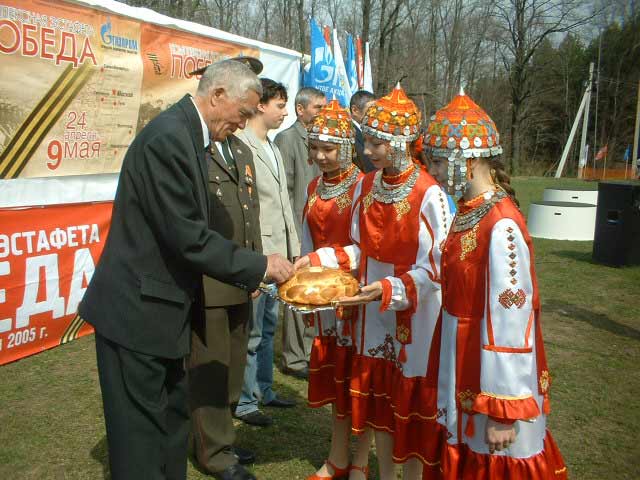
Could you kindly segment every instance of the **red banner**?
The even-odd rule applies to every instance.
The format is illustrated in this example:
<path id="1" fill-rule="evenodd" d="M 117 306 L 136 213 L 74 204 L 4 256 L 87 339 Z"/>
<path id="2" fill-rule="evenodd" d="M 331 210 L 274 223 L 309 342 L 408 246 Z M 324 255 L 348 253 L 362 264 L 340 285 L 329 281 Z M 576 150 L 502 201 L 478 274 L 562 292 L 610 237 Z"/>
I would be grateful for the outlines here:
<path id="1" fill-rule="evenodd" d="M 332 35 L 331 34 L 331 28 L 330 30 L 329 26 L 325 25 L 323 28 L 323 34 L 328 46 L 331 48 L 332 43 L 331 39 Z"/>
<path id="2" fill-rule="evenodd" d="M 112 202 L 50 206 L 40 208 L 0 209 L 0 365 L 25 357 L 67 342 L 93 332 L 92 328 L 77 316 L 78 306 L 91 279 L 107 238 L 111 218 Z"/>
<path id="3" fill-rule="evenodd" d="M 362 40 L 360 36 L 357 36 L 356 41 L 356 51 L 357 67 L 358 85 L 359 89 L 362 89 L 364 84 L 364 59 L 362 47 Z"/>

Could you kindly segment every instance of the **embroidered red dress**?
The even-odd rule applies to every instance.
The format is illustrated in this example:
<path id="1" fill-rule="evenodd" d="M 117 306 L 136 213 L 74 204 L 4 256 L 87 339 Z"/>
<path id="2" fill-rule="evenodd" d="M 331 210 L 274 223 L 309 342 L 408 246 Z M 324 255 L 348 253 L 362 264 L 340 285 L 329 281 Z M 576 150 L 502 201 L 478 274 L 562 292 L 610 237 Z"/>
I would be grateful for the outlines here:
<path id="1" fill-rule="evenodd" d="M 353 244 L 342 249 L 321 249 L 310 256 L 312 263 L 333 266 L 341 264 L 357 272 L 362 283 L 370 284 L 381 279 L 383 287 L 383 300 L 369 303 L 362 308 L 353 329 L 354 349 L 351 384 L 352 408 L 352 430 L 359 434 L 367 427 L 391 433 L 394 439 L 393 461 L 401 463 L 414 456 L 429 467 L 424 470 L 438 473 L 442 427 L 436 422 L 436 374 L 426 377 L 431 341 L 441 304 L 440 281 L 440 248 L 452 219 L 442 190 L 428 173 L 412 165 L 398 177 L 384 177 L 381 170 L 367 174 L 358 186 L 352 220 L 351 237 Z M 395 188 L 408 189 L 408 194 L 398 202 L 380 196 L 380 188 Z"/>
<path id="2" fill-rule="evenodd" d="M 510 198 L 503 194 L 490 192 L 469 202 L 460 202 L 458 215 L 446 241 L 442 259 L 443 305 L 431 352 L 430 369 L 439 369 L 438 399 L 439 422 L 447 428 L 447 445 L 443 452 L 442 466 L 445 479 L 455 480 L 464 479 L 482 480 L 523 479 L 531 480 L 566 479 L 566 468 L 556 444 L 546 428 L 546 415 L 549 411 L 548 391 L 550 382 L 540 327 L 540 305 L 533 258 L 533 246 L 522 215 Z M 517 439 L 508 449 L 490 454 L 485 439 L 487 416 L 505 423 L 515 422 Z M 490 205 L 490 209 L 475 223 L 469 213 Z M 471 221 L 459 222 L 466 215 Z"/>
<path id="3" fill-rule="evenodd" d="M 310 358 L 308 393 L 308 403 L 312 408 L 334 403 L 338 419 L 351 415 L 351 405 L 349 391 L 349 383 L 351 376 L 352 348 L 350 315 L 342 315 L 339 319 L 334 312 L 325 311 L 311 315 L 316 331 Z M 323 178 L 324 185 L 338 186 L 342 182 L 343 187 L 336 196 L 323 199 L 322 193 L 318 187 L 321 177 L 317 177 L 310 182 L 307 189 L 307 201 L 304 209 L 303 218 L 301 251 L 303 255 L 322 247 L 345 246 L 351 244 L 350 235 L 351 213 L 357 181 L 364 176 L 353 166 L 338 178 L 330 180 Z"/>

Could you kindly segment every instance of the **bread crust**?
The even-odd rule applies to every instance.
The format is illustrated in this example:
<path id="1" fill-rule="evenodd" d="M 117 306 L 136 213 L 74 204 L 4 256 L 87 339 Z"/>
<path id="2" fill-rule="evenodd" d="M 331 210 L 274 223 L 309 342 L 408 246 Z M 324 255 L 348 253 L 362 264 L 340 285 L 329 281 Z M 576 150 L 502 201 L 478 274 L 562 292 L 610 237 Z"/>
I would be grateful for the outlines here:
<path id="1" fill-rule="evenodd" d="M 350 274 L 339 269 L 317 266 L 300 268 L 290 279 L 278 287 L 278 294 L 285 302 L 304 305 L 326 305 L 339 298 L 354 296 L 360 288 L 357 280 Z"/>

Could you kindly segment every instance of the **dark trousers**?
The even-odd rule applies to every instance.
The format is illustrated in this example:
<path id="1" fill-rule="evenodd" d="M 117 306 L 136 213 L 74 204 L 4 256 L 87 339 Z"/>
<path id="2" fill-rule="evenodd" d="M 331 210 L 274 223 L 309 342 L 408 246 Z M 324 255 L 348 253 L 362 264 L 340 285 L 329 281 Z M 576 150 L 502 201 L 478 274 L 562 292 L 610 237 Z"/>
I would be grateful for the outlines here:
<path id="1" fill-rule="evenodd" d="M 303 315 L 296 313 L 284 307 L 283 332 L 282 367 L 285 371 L 302 371 L 308 368 L 312 344 L 315 336 L 315 332 L 314 328 L 305 326 Z"/>
<path id="2" fill-rule="evenodd" d="M 96 333 L 95 335 L 98 370 L 101 387 L 108 444 L 111 475 L 112 480 L 186 480 L 189 419 L 187 400 L 187 381 L 183 359 L 170 359 L 151 356 L 128 350 Z"/>
<path id="3" fill-rule="evenodd" d="M 235 431 L 233 425 L 232 414 L 238 402 L 242 388 L 246 359 L 249 325 L 252 312 L 251 301 L 244 304 L 206 309 L 206 346 L 199 335 L 192 333 L 191 353 L 188 361 L 189 375 L 190 405 L 195 453 L 198 462 L 202 468 L 210 472 L 220 472 L 238 461 L 230 448 L 235 440 Z"/>

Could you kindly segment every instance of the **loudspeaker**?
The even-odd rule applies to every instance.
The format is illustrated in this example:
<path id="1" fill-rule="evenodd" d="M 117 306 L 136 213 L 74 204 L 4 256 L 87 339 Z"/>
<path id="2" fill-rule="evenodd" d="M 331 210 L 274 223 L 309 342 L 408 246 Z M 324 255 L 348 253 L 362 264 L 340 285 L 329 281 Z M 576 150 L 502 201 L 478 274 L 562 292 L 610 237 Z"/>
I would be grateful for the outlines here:
<path id="1" fill-rule="evenodd" d="M 595 232 L 592 257 L 595 262 L 613 266 L 634 265 L 640 264 L 640 182 L 634 181 L 612 181 L 608 182 L 599 182 Z"/>

